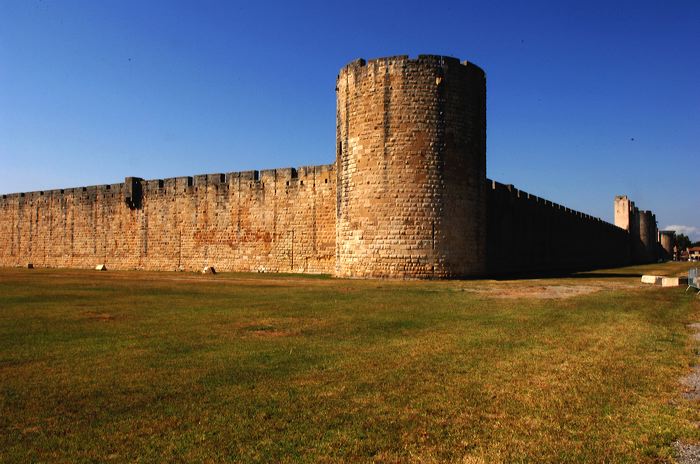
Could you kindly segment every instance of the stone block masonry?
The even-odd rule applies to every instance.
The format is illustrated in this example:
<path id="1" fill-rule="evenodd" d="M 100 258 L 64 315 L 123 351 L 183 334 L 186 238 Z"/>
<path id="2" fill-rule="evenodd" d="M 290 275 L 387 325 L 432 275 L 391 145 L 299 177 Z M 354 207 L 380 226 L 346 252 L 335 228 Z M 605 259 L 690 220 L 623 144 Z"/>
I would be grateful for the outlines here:
<path id="1" fill-rule="evenodd" d="M 342 69 L 337 80 L 337 169 L 338 181 L 336 275 L 355 277 L 410 277 L 441 278 L 483 274 L 485 270 L 485 125 L 485 78 L 482 70 L 471 64 L 447 57 L 419 56 L 415 61 L 403 56 L 369 61 L 359 60 Z"/>
<path id="2" fill-rule="evenodd" d="M 342 277 L 413 278 L 441 278 L 613 266 L 655 259 L 658 236 L 654 214 L 638 211 L 626 196 L 615 199 L 615 225 L 486 179 L 486 76 L 478 66 L 449 57 L 422 55 L 415 59 L 404 56 L 354 61 L 341 70 L 336 81 L 337 115 L 336 164 L 150 180 L 131 177 L 118 184 L 3 195 L 0 199 L 0 266 L 93 268 L 102 263 L 109 269 L 185 270 L 198 272 L 208 265 L 219 271 L 326 273 Z"/>
<path id="3" fill-rule="evenodd" d="M 9 195 L 0 197 L 0 266 L 17 266 L 32 262 L 34 266 L 92 268 L 98 263 L 104 263 L 108 269 L 199 270 L 211 264 L 219 271 L 248 271 L 332 273 L 335 260 L 335 171 L 333 165 L 205 175 L 157 180 L 126 179 L 126 183 L 109 185 Z"/>

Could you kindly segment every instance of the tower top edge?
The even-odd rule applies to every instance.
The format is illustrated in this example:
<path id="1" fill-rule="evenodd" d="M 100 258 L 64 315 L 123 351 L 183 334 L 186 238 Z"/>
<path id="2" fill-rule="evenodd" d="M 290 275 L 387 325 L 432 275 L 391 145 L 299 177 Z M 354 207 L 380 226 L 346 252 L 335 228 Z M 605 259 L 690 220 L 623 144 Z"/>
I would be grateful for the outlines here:
<path id="1" fill-rule="evenodd" d="M 360 58 L 354 60 L 350 62 L 341 69 L 341 72 L 347 70 L 360 68 L 375 64 L 390 64 L 417 63 L 438 66 L 450 66 L 461 65 L 479 72 L 485 74 L 484 70 L 480 66 L 468 61 L 460 61 L 460 59 L 455 57 L 444 55 L 420 54 L 416 58 L 412 58 L 407 55 L 398 55 L 374 58 L 367 60 Z"/>

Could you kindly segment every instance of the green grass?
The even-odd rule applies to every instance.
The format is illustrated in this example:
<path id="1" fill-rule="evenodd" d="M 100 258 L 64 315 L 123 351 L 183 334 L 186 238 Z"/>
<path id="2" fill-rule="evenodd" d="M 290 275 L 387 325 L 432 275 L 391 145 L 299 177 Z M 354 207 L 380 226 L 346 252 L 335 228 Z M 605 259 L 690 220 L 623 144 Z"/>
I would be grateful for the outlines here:
<path id="1" fill-rule="evenodd" d="M 687 264 L 669 264 L 595 272 L 567 278 L 509 281 L 400 282 L 323 279 L 289 275 L 157 273 L 0 269 L 0 462 L 351 462 L 671 462 L 673 440 L 700 441 L 698 404 L 682 399 L 679 380 L 695 361 L 695 349 L 686 324 L 700 320 L 700 300 L 678 288 L 665 289 L 642 286 L 636 274 L 653 271 L 683 273 Z"/>

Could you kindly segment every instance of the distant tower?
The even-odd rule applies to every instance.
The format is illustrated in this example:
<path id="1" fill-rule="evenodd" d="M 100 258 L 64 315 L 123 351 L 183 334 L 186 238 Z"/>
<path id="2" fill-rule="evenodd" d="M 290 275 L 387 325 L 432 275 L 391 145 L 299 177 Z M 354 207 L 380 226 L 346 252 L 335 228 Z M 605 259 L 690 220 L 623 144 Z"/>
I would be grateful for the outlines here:
<path id="1" fill-rule="evenodd" d="M 645 263 L 657 261 L 659 252 L 658 247 L 659 239 L 655 215 L 650 211 L 639 211 L 633 202 L 629 200 L 627 196 L 615 196 L 615 225 L 628 231 L 630 235 L 631 254 L 633 262 L 640 263 Z"/>
<path id="2" fill-rule="evenodd" d="M 353 277 L 440 278 L 483 274 L 485 270 L 486 186 L 485 180 L 486 112 L 485 74 L 478 66 L 449 57 L 420 55 L 417 59 L 400 56 L 365 61 L 357 60 L 344 67 L 337 78 L 337 180 L 336 275 Z"/>
<path id="3" fill-rule="evenodd" d="M 669 230 L 665 231 L 659 231 L 660 239 L 660 243 L 665 255 L 665 259 L 672 259 L 674 256 L 675 234 L 675 231 Z"/>
<path id="4" fill-rule="evenodd" d="M 615 196 L 614 209 L 614 221 L 615 225 L 627 231 L 631 231 L 634 212 L 636 209 L 633 202 L 625 195 Z"/>

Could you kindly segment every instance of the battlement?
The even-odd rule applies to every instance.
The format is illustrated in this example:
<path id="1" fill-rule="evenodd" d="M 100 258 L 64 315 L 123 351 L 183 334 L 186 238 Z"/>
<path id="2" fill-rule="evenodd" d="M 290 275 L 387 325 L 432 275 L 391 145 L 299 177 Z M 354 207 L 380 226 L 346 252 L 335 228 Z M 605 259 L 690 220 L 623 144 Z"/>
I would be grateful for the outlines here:
<path id="1" fill-rule="evenodd" d="M 32 201 L 45 198 L 60 198 L 65 196 L 84 197 L 101 195 L 100 196 L 119 194 L 124 185 L 122 182 L 115 184 L 104 184 L 79 187 L 22 192 L 4 194 L 0 195 L 0 203 L 20 199 L 24 201 Z"/>
<path id="2" fill-rule="evenodd" d="M 229 187 L 236 182 L 260 183 L 260 187 L 265 187 L 265 180 L 270 186 L 275 182 L 286 182 L 286 186 L 291 187 L 309 185 L 313 185 L 314 181 L 320 183 L 328 183 L 331 177 L 335 175 L 335 163 L 324 165 L 309 165 L 293 168 L 293 167 L 223 173 L 215 173 L 147 180 L 135 177 L 127 177 L 125 182 L 46 190 L 1 194 L 0 202 L 19 199 L 32 200 L 44 197 L 89 196 L 115 194 L 121 194 L 132 180 L 140 185 L 147 191 L 152 192 L 165 189 L 166 190 L 187 191 L 188 188 L 196 188 L 210 186 L 218 186 Z"/>
<path id="3" fill-rule="evenodd" d="M 461 65 L 467 67 L 477 68 L 483 73 L 482 69 L 473 63 L 466 61 L 461 61 L 456 57 L 441 55 L 423 54 L 419 54 L 416 58 L 412 58 L 408 55 L 397 55 L 384 57 L 380 57 L 367 60 L 360 58 L 352 61 L 341 69 L 363 67 L 378 64 L 382 65 L 389 64 L 418 63 L 427 63 L 435 65 L 448 66 L 454 66 Z"/>
<path id="4" fill-rule="evenodd" d="M 457 58 L 449 56 L 422 54 L 415 58 L 411 58 L 407 55 L 400 55 L 376 58 L 368 60 L 361 58 L 354 60 L 343 67 L 338 75 L 336 81 L 344 74 L 372 73 L 381 69 L 413 67 L 424 68 L 434 68 L 436 73 L 436 77 L 439 78 L 446 72 L 451 69 L 465 70 L 471 73 L 475 73 L 485 79 L 485 74 L 484 70 L 475 64 L 468 61 L 461 61 Z M 437 84 L 441 83 L 438 79 Z"/>
<path id="5" fill-rule="evenodd" d="M 589 221 L 597 222 L 604 226 L 614 228 L 618 228 L 617 226 L 602 219 L 567 207 L 518 189 L 513 184 L 504 184 L 486 178 L 488 188 L 493 192 L 499 195 L 503 195 L 510 198 L 514 201 L 527 201 L 542 207 L 550 208 L 557 211 L 558 213 L 562 213 Z"/>

